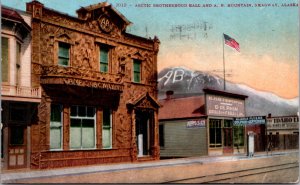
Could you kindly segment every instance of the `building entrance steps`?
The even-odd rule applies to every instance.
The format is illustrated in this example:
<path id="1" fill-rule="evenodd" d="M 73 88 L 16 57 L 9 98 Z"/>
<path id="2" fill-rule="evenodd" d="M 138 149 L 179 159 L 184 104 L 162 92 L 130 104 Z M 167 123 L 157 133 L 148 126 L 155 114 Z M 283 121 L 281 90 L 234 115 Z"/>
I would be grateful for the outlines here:
<path id="1" fill-rule="evenodd" d="M 299 154 L 298 150 L 294 150 L 290 151 L 281 151 L 279 152 L 273 151 L 272 154 L 266 152 L 256 153 L 253 157 L 249 157 L 244 154 L 243 155 L 221 156 L 214 156 L 196 157 L 173 159 L 169 159 L 156 161 L 146 162 L 125 163 L 119 164 L 107 164 L 91 166 L 77 167 L 72 167 L 56 169 L 46 170 L 12 170 L 2 171 L 1 178 L 2 183 L 29 182 L 47 182 L 47 179 L 66 178 L 64 182 L 69 182 L 68 179 L 70 177 L 79 176 L 83 176 L 91 174 L 109 174 L 115 172 L 124 172 L 134 170 L 136 171 L 151 170 L 161 171 L 157 169 L 179 168 L 178 169 L 184 166 L 192 166 L 197 165 L 198 167 L 202 165 L 206 166 L 215 164 L 219 162 L 237 162 L 241 163 L 245 161 L 260 159 L 260 161 L 270 158 L 290 155 L 297 159 Z M 42 179 L 43 181 L 38 181 Z M 134 180 L 131 182 L 135 182 Z"/>

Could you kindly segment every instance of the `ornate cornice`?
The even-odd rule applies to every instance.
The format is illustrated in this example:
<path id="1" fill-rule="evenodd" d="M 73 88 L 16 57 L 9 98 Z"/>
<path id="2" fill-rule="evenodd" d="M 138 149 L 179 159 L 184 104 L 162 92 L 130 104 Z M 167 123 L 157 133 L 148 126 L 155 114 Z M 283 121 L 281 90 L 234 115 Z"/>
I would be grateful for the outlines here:
<path id="1" fill-rule="evenodd" d="M 69 67 L 65 67 L 54 65 L 50 65 L 52 66 L 42 66 L 41 80 L 41 84 L 61 84 L 78 86 L 85 87 L 97 88 L 102 89 L 119 91 L 123 91 L 124 86 L 123 85 L 123 79 L 121 75 L 120 75 L 105 73 L 98 72 L 82 68 Z"/>

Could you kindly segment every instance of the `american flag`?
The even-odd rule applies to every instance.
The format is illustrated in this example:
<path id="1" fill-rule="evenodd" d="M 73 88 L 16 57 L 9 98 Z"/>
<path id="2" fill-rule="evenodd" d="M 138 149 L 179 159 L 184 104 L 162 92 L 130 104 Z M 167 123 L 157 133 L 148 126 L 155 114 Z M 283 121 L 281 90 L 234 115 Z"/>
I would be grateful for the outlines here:
<path id="1" fill-rule="evenodd" d="M 236 40 L 225 34 L 224 35 L 225 44 L 235 49 L 239 52 L 240 52 L 240 49 L 239 44 Z"/>

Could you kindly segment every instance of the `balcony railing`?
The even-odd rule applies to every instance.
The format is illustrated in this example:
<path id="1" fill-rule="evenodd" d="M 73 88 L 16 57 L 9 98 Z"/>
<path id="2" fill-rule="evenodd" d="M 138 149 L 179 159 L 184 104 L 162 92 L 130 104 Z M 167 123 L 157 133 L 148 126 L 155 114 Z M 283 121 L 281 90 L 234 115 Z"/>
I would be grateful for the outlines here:
<path id="1" fill-rule="evenodd" d="M 31 98 L 41 98 L 41 89 L 38 87 L 33 88 L 31 87 L 14 86 L 8 85 L 2 85 L 1 91 L 1 95 L 4 96 L 24 97 Z"/>

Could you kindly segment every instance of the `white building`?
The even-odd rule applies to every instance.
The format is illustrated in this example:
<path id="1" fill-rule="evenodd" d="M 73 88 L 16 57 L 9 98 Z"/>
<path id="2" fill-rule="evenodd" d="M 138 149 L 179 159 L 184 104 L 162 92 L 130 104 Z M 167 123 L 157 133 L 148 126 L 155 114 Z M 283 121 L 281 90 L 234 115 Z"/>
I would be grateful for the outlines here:
<path id="1" fill-rule="evenodd" d="M 29 164 L 29 155 L 26 151 L 30 146 L 30 125 L 35 121 L 37 105 L 40 101 L 40 87 L 32 87 L 31 82 L 31 16 L 25 12 L 2 6 L 1 9 L 1 19 L 2 23 L 1 36 L 2 53 L 1 72 L 1 106 L 2 110 L 1 119 L 2 126 L 1 139 L 1 149 L 2 169 L 26 168 Z"/>

